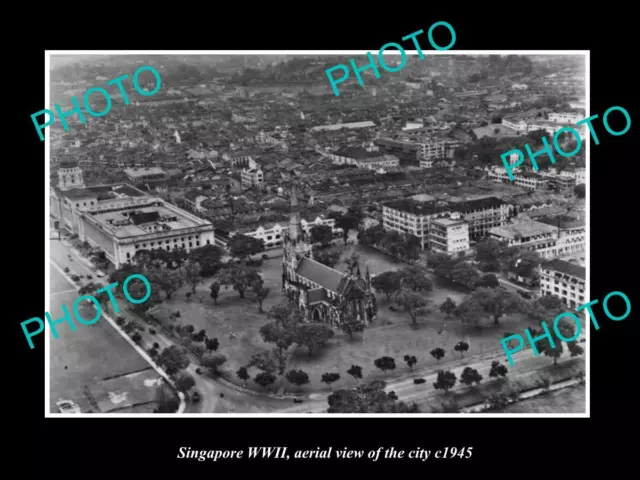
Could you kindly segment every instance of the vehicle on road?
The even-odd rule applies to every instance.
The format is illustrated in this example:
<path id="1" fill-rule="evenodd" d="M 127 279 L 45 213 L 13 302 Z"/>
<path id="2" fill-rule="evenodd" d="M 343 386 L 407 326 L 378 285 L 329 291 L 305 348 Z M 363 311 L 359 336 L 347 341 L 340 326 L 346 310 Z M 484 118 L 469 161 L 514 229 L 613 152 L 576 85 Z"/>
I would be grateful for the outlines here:
<path id="1" fill-rule="evenodd" d="M 266 254 L 263 254 L 262 257 L 263 260 L 268 260 L 269 258 L 270 257 Z"/>
<path id="2" fill-rule="evenodd" d="M 102 278 L 105 277 L 105 273 L 99 270 L 97 272 L 96 270 L 96 275 L 98 278 Z"/>
<path id="3" fill-rule="evenodd" d="M 69 400 L 61 400 L 56 403 L 60 413 L 64 413 L 73 414 L 81 413 L 79 406 L 73 402 Z"/>
<path id="4" fill-rule="evenodd" d="M 201 368 L 199 367 L 198 366 L 195 370 L 196 373 L 200 375 L 202 375 L 203 372 Z"/>
<path id="5" fill-rule="evenodd" d="M 303 403 L 303 400 L 301 399 L 296 398 L 292 400 L 294 401 L 292 402 L 297 403 Z"/>

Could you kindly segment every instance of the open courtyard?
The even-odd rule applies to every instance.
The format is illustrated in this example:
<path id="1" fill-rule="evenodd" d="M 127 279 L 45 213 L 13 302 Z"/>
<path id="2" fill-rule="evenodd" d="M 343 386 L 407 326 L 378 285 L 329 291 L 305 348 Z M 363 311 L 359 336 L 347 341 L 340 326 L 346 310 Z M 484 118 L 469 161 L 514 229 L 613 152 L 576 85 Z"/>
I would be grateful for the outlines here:
<path id="1" fill-rule="evenodd" d="M 444 368 L 452 360 L 460 359 L 460 354 L 454 351 L 455 344 L 462 340 L 469 344 L 468 356 L 484 355 L 501 350 L 500 341 L 506 332 L 519 331 L 529 325 L 520 315 L 506 316 L 498 326 L 490 325 L 480 328 L 462 324 L 458 320 L 444 316 L 437 308 L 448 296 L 458 302 L 466 295 L 464 291 L 434 277 L 434 290 L 426 295 L 433 303 L 433 312 L 420 318 L 414 327 L 407 312 L 389 310 L 391 304 L 381 295 L 377 295 L 378 313 L 375 323 L 360 334 L 354 334 L 353 339 L 337 329 L 334 337 L 322 348 L 318 348 L 310 355 L 305 347 L 291 346 L 287 353 L 291 356 L 286 369 L 301 369 L 310 375 L 310 383 L 301 391 L 313 391 L 329 389 L 321 380 L 322 373 L 339 373 L 342 377 L 332 385 L 333 389 L 353 385 L 354 381 L 346 372 L 353 364 L 363 367 L 363 380 L 383 379 L 386 375 L 374 366 L 374 360 L 383 356 L 390 356 L 396 360 L 396 370 L 387 374 L 388 379 L 406 373 L 410 370 L 403 361 L 404 355 L 415 355 L 418 360 L 417 368 L 435 366 L 437 361 L 428 353 L 438 346 L 447 352 L 440 363 Z M 154 314 L 166 327 L 177 322 L 183 325 L 193 325 L 196 330 L 205 329 L 209 338 L 218 338 L 220 345 L 218 352 L 226 356 L 228 360 L 221 369 L 224 376 L 235 383 L 242 384 L 235 374 L 239 367 L 246 365 L 253 354 L 272 349 L 274 345 L 263 342 L 259 331 L 260 327 L 269 321 L 266 313 L 260 313 L 251 292 L 247 291 L 244 300 L 232 289 L 222 289 L 216 306 L 209 294 L 209 286 L 214 279 L 208 278 L 197 287 L 197 298 L 185 299 L 190 287 L 184 286 L 159 308 Z M 343 256 L 336 268 L 343 271 L 344 259 L 354 252 L 359 253 L 362 271 L 368 265 L 372 275 L 386 271 L 404 268 L 405 264 L 368 247 L 347 245 L 343 247 Z M 265 287 L 271 289 L 263 307 L 265 312 L 272 306 L 285 301 L 281 284 L 281 256 L 265 260 L 261 268 Z M 298 389 L 280 378 L 275 387 L 294 391 Z M 178 318 L 170 319 L 169 314 L 177 311 L 181 312 Z M 250 380 L 248 387 L 261 389 Z M 253 378 L 258 371 L 249 371 Z"/>

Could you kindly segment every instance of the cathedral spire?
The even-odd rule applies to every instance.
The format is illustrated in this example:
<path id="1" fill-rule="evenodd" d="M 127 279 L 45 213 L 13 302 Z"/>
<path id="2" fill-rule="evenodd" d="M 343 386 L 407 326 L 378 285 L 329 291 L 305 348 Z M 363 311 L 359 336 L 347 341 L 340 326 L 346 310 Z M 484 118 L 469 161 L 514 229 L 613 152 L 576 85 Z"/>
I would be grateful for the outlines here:
<path id="1" fill-rule="evenodd" d="M 356 271 L 356 276 L 357 278 L 361 278 L 361 274 L 360 265 L 358 261 Z"/>
<path id="2" fill-rule="evenodd" d="M 369 266 L 367 263 L 366 268 L 365 279 L 367 287 L 370 287 L 371 282 L 371 278 Z"/>
<path id="3" fill-rule="evenodd" d="M 298 241 L 302 234 L 302 227 L 301 223 L 299 207 L 298 203 L 296 185 L 295 187 L 295 183 L 292 188 L 291 197 L 291 208 L 290 212 L 289 233 L 289 238 L 293 241 Z"/>

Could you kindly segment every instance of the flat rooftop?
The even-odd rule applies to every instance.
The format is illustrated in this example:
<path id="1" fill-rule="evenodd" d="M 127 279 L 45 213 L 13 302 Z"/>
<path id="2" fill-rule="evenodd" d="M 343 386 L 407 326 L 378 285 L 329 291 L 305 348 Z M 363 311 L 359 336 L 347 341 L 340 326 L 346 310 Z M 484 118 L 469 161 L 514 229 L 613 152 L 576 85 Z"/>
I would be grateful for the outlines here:
<path id="1" fill-rule="evenodd" d="M 173 230 L 177 230 L 196 227 L 209 223 L 203 220 L 198 221 L 181 213 L 180 209 L 157 205 L 141 206 L 131 205 L 115 211 L 92 214 L 91 217 L 108 230 L 117 238 L 123 238 L 158 233 L 167 233 Z"/>
<path id="2" fill-rule="evenodd" d="M 165 175 L 166 173 L 164 170 L 158 167 L 151 167 L 147 168 L 126 169 L 124 170 L 125 174 L 131 178 L 137 178 L 146 176 L 151 175 Z"/>
<path id="3" fill-rule="evenodd" d="M 383 206 L 396 210 L 417 215 L 428 215 L 437 213 L 446 212 L 452 210 L 448 207 L 438 205 L 433 202 L 421 202 L 411 199 L 401 199 L 386 203 Z"/>
<path id="4" fill-rule="evenodd" d="M 540 222 L 529 220 L 507 225 L 500 227 L 495 227 L 489 230 L 489 233 L 495 235 L 510 239 L 514 239 L 518 236 L 525 237 L 531 237 L 539 235 L 549 234 L 557 231 L 557 228 Z"/>
<path id="5" fill-rule="evenodd" d="M 449 227 L 459 225 L 466 223 L 465 220 L 461 219 L 443 218 L 439 218 L 441 219 L 436 219 L 432 221 L 432 224 L 437 224 L 442 226 Z"/>

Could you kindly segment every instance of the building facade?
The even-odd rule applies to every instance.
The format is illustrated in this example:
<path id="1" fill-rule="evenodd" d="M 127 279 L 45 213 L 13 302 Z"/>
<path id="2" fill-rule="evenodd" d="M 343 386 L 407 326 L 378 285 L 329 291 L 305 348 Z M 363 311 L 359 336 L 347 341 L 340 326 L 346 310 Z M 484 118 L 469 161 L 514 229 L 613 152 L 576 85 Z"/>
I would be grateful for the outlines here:
<path id="1" fill-rule="evenodd" d="M 434 202 L 422 202 L 411 199 L 400 199 L 402 200 L 393 201 L 383 205 L 383 225 L 386 230 L 393 230 L 401 233 L 413 235 L 419 239 L 423 250 L 429 246 L 429 225 L 432 219 L 440 218 L 444 218 L 450 215 L 451 211 L 448 207 L 436 205 Z"/>
<path id="2" fill-rule="evenodd" d="M 264 175 L 262 170 L 257 168 L 253 168 L 251 169 L 243 169 L 241 172 L 241 182 L 243 187 L 248 188 L 261 188 L 264 184 Z"/>
<path id="3" fill-rule="evenodd" d="M 480 199 L 457 202 L 451 204 L 452 211 L 459 212 L 468 223 L 469 237 L 475 241 L 483 239 L 491 228 L 504 226 L 508 221 L 510 213 L 512 209 L 511 205 L 495 197 L 489 197 Z"/>
<path id="4" fill-rule="evenodd" d="M 568 308 L 573 309 L 586 303 L 586 272 L 585 268 L 565 261 L 556 259 L 541 265 L 540 270 L 540 291 L 541 295 L 555 295 L 561 298 Z"/>
<path id="5" fill-rule="evenodd" d="M 307 321 L 328 323 L 335 326 L 345 322 L 361 322 L 368 325 L 375 319 L 377 308 L 374 295 L 371 288 L 371 280 L 368 270 L 363 278 L 361 274 L 359 264 L 354 275 L 347 275 L 312 259 L 312 249 L 310 237 L 303 231 L 295 188 L 291 197 L 291 215 L 289 227 L 284 234 L 282 288 L 289 298 L 301 311 Z"/>
<path id="6" fill-rule="evenodd" d="M 514 178 L 513 182 L 504 168 L 498 167 L 490 171 L 488 175 L 489 179 L 498 183 L 511 184 L 534 191 L 544 188 L 548 186 L 548 179 L 541 175 L 532 172 L 516 171 L 512 172 Z"/>
<path id="7" fill-rule="evenodd" d="M 463 255 L 470 249 L 469 240 L 469 224 L 461 218 L 460 214 L 454 213 L 448 218 L 435 219 L 430 222 L 429 229 L 429 243 L 431 251 L 444 254 L 450 256 L 456 255 L 458 256 Z"/>

